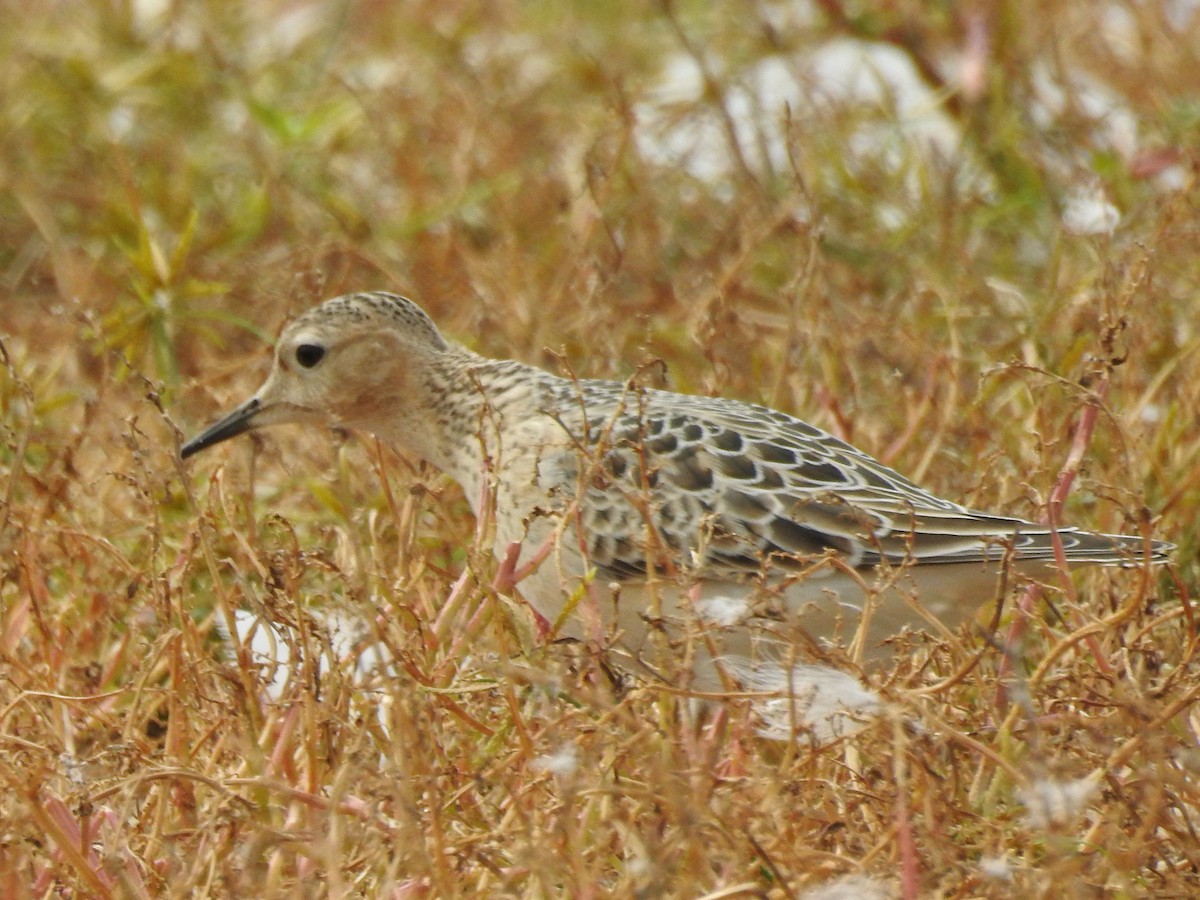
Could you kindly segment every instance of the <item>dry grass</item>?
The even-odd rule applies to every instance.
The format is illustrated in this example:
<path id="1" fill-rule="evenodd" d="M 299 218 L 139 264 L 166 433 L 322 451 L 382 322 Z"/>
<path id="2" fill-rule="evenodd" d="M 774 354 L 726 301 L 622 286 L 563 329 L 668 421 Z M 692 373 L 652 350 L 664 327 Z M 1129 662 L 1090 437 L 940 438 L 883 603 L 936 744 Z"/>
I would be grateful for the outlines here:
<path id="1" fill-rule="evenodd" d="M 776 3 L 563 4 L 509 3 L 88 3 L 0 4 L 0 398 L 0 886 L 6 896 L 795 896 L 848 875 L 853 896 L 1195 896 L 1200 890 L 1200 720 L 1193 612 L 1200 489 L 1200 222 L 1195 181 L 1200 18 L 1185 5 L 1004 2 L 973 18 L 952 5 L 823 3 L 808 16 Z M 1098 378 L 1110 384 L 1064 518 L 1099 530 L 1152 530 L 1180 546 L 1169 573 L 1093 573 L 1035 623 L 1011 660 L 1010 706 L 999 706 L 1001 652 L 976 639 L 968 650 L 917 643 L 893 669 L 869 675 L 895 713 L 848 742 L 816 749 L 757 740 L 743 710 L 698 729 L 670 694 L 635 683 L 618 692 L 588 654 L 535 646 L 521 609 L 487 589 L 494 571 L 458 489 L 369 439 L 283 429 L 179 465 L 177 426 L 190 432 L 254 388 L 271 337 L 288 316 L 338 292 L 378 287 L 408 292 L 451 334 L 482 352 L 554 365 L 561 351 L 581 375 L 623 377 L 649 359 L 663 359 L 670 386 L 771 403 L 844 435 L 946 496 L 1022 515 L 1040 514 Z M 818 51 L 851 36 L 889 48 L 944 101 L 917 108 L 888 91 L 858 102 L 806 67 Z M 241 609 L 274 626 L 294 662 L 278 677 L 220 636 Z M 802 102 L 762 109 L 761 129 L 741 125 L 755 79 L 771 66 L 791 77 Z M 1112 234 L 1077 234 L 1078 191 L 1102 190 L 1122 216 Z M 693 61 L 704 90 L 664 94 L 659 85 Z M 331 615 L 365 622 L 358 645 L 330 635 Z M 661 142 L 702 135 L 691 159 L 665 159 Z M 959 147 L 932 151 L 922 129 L 933 124 L 961 137 Z M 372 672 L 363 653 L 382 643 L 395 665 Z"/>

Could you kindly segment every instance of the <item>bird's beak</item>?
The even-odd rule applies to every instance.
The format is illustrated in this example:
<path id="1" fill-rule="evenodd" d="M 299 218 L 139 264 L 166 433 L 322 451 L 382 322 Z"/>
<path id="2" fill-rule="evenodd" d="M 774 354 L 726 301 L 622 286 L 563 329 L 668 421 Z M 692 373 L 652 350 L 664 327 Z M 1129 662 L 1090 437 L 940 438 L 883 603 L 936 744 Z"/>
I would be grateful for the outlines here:
<path id="1" fill-rule="evenodd" d="M 181 449 L 181 457 L 185 459 L 202 450 L 253 429 L 263 423 L 254 421 L 262 409 L 262 403 L 258 396 L 255 396 L 210 426 L 197 436 L 186 442 Z"/>

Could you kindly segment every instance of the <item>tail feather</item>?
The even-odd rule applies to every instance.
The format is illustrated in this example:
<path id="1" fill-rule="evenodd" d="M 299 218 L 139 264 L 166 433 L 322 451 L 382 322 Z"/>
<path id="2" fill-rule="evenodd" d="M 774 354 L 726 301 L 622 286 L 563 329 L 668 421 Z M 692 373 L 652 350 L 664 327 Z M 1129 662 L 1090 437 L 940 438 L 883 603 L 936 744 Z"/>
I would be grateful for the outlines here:
<path id="1" fill-rule="evenodd" d="M 1161 540 L 1148 540 L 1141 536 L 1096 533 L 1067 528 L 1057 530 L 1066 560 L 1069 564 L 1088 564 L 1134 566 L 1150 563 L 1155 564 L 1167 562 L 1174 545 Z M 1051 560 L 1055 558 L 1054 531 L 1048 529 L 1040 532 L 1027 532 L 1020 535 L 1021 541 L 1015 549 L 1016 558 L 1026 560 Z"/>
<path id="2" fill-rule="evenodd" d="M 900 560 L 910 553 L 922 564 L 944 564 L 1001 560 L 1009 556 L 1017 562 L 1055 561 L 1055 536 L 1060 541 L 1066 562 L 1070 565 L 1106 565 L 1130 567 L 1168 562 L 1175 545 L 1161 540 L 1148 540 L 1141 536 L 1095 533 L 1068 527 L 1056 529 L 1022 522 L 1011 534 L 994 533 L 989 542 L 979 535 L 944 534 L 919 532 L 911 547 L 895 548 L 895 552 L 886 554 Z"/>

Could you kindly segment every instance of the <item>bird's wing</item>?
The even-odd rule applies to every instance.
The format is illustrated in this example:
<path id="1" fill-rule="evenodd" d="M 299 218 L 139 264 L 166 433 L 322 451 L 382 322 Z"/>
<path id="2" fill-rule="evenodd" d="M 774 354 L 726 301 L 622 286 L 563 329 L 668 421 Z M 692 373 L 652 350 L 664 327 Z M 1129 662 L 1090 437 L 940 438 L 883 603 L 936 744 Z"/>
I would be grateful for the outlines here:
<path id="1" fill-rule="evenodd" d="M 937 497 L 856 448 L 792 416 L 750 404 L 646 390 L 630 400 L 610 400 L 607 419 L 598 416 L 577 431 L 578 472 L 587 480 L 581 493 L 581 514 L 592 560 L 607 576 L 620 579 L 642 577 L 651 567 L 661 571 L 681 567 L 709 577 L 744 578 L 764 573 L 764 567 L 797 566 L 832 552 L 854 567 L 867 568 L 882 562 L 969 563 L 1002 558 L 1009 553 L 1019 560 L 1054 559 L 1050 528 L 1023 519 L 987 514 Z M 1143 540 L 1058 529 L 1069 562 L 1119 562 L 1134 560 L 1143 548 Z M 604 408 L 592 398 L 592 410 Z"/>

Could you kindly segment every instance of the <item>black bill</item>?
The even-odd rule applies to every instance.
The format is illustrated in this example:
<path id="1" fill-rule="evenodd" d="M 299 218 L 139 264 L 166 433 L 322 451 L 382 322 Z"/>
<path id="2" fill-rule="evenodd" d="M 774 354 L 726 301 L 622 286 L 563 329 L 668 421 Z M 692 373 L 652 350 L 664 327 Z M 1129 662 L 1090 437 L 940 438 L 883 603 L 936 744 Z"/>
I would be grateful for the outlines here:
<path id="1" fill-rule="evenodd" d="M 254 418 L 260 410 L 261 404 L 258 398 L 253 398 L 248 401 L 209 427 L 200 434 L 184 444 L 181 449 L 181 457 L 185 459 L 202 450 L 243 433 L 254 427 Z"/>

